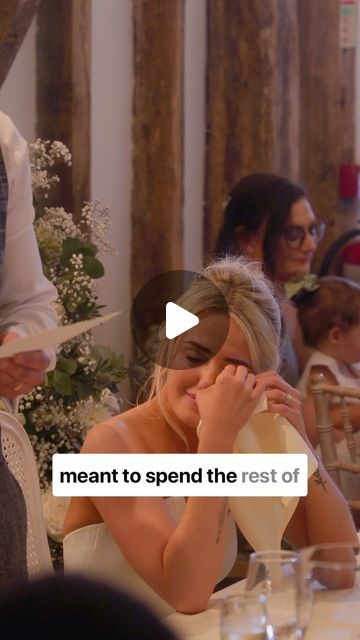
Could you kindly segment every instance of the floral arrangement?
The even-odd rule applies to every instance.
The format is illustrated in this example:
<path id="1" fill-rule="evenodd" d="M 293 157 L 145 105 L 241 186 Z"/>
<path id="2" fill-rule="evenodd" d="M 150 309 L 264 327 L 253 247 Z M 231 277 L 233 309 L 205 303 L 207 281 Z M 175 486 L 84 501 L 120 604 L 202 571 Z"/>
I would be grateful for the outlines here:
<path id="1" fill-rule="evenodd" d="M 87 332 L 63 344 L 60 349 L 55 370 L 47 373 L 44 384 L 21 398 L 19 407 L 37 459 L 41 487 L 44 493 L 44 512 L 48 522 L 53 518 L 50 505 L 56 502 L 55 511 L 60 514 L 65 502 L 54 499 L 51 492 L 51 462 L 53 453 L 74 452 L 79 450 L 88 429 L 94 424 L 107 419 L 119 410 L 116 385 L 128 375 L 122 359 L 106 347 L 95 344 L 92 332 Z M 60 207 L 45 207 L 49 190 L 60 181 L 53 168 L 60 163 L 71 164 L 71 155 L 65 144 L 38 140 L 30 147 L 35 213 L 35 231 L 45 274 L 58 290 L 56 308 L 60 323 L 67 324 L 99 316 L 100 307 L 97 301 L 97 280 L 103 276 L 104 269 L 98 255 L 103 252 L 114 253 L 114 248 L 107 239 L 110 223 L 109 209 L 101 207 L 99 202 L 85 202 L 77 224 L 72 215 Z M 59 540 L 59 520 L 57 516 L 49 533 Z"/>

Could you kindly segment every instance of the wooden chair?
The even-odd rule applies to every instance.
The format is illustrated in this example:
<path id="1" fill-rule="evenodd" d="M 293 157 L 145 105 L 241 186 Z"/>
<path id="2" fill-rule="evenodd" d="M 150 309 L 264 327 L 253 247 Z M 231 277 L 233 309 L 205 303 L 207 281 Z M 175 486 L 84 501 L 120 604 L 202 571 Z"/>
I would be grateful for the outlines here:
<path id="1" fill-rule="evenodd" d="M 318 435 L 322 461 L 329 474 L 344 494 L 340 471 L 345 471 L 350 473 L 359 475 L 359 488 L 360 486 L 360 451 L 357 447 L 354 437 L 353 429 L 350 421 L 349 412 L 347 401 L 355 398 L 360 400 L 360 390 L 356 390 L 336 385 L 332 385 L 325 383 L 323 374 L 317 374 L 311 377 L 311 390 L 314 402 Z M 330 416 L 329 404 L 332 397 L 336 397 L 340 399 L 340 404 L 344 430 L 347 446 L 349 452 L 350 462 L 339 461 L 337 454 L 333 432 L 333 427 Z M 349 506 L 357 515 L 356 520 L 359 521 L 360 511 L 360 489 L 358 499 L 348 499 Z"/>
<path id="2" fill-rule="evenodd" d="M 29 438 L 24 428 L 12 414 L 0 411 L 1 443 L 2 452 L 9 469 L 21 488 L 26 503 L 27 531 L 26 551 L 28 576 L 34 578 L 44 574 L 52 573 L 53 569 L 42 511 L 42 507 L 37 468 L 33 451 Z"/>

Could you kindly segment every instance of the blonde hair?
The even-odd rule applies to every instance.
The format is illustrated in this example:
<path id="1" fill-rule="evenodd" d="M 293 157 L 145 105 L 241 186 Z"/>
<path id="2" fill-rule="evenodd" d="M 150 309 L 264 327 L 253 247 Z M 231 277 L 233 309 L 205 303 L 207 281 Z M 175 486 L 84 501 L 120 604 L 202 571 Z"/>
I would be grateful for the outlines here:
<path id="1" fill-rule="evenodd" d="M 186 293 L 176 302 L 195 315 L 211 310 L 223 313 L 227 312 L 237 323 L 243 332 L 249 347 L 254 372 L 258 372 L 278 368 L 280 360 L 279 351 L 281 328 L 281 319 L 280 310 L 274 296 L 273 286 L 262 270 L 261 264 L 242 257 L 228 257 L 214 261 L 201 272 L 202 278 L 195 279 Z M 164 416 L 172 427 L 183 437 L 169 419 L 168 413 L 162 402 L 160 393 L 166 382 L 168 370 L 166 366 L 155 365 L 150 387 L 149 397 L 158 396 Z M 161 352 L 160 362 L 170 365 L 178 343 L 178 338 L 172 341 L 162 340 L 160 348 Z"/>

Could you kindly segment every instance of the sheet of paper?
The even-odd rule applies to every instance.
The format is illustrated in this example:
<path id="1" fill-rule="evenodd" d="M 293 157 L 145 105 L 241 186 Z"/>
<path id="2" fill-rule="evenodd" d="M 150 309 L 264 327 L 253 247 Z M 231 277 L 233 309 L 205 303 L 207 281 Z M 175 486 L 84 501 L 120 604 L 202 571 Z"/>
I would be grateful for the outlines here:
<path id="1" fill-rule="evenodd" d="M 37 350 L 59 345 L 66 341 L 94 328 L 113 318 L 122 313 L 122 311 L 117 311 L 106 315 L 59 327 L 59 328 L 42 332 L 14 340 L 0 347 L 0 358 L 11 357 L 19 353 Z"/>

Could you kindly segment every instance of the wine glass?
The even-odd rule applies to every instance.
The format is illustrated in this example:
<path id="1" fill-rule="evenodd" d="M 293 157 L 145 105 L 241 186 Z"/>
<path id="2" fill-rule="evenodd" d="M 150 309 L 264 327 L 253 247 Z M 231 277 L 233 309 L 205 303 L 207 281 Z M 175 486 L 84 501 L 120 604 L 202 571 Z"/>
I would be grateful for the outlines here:
<path id="1" fill-rule="evenodd" d="M 238 593 L 226 596 L 222 602 L 220 622 L 221 640 L 267 640 L 267 621 L 265 601 L 266 597 L 262 594 L 251 593 L 242 591 Z"/>
<path id="2" fill-rule="evenodd" d="M 273 551 L 254 552 L 250 555 L 250 559 L 245 588 L 248 593 L 262 593 L 266 595 L 267 620 L 267 632 L 269 640 L 287 640 L 299 638 L 298 607 L 298 569 L 299 557 L 296 552 L 279 550 Z"/>

